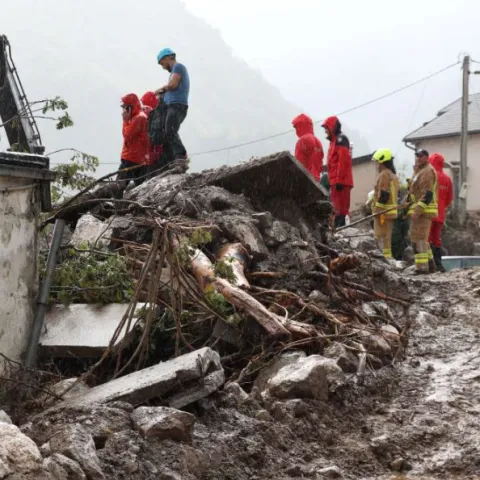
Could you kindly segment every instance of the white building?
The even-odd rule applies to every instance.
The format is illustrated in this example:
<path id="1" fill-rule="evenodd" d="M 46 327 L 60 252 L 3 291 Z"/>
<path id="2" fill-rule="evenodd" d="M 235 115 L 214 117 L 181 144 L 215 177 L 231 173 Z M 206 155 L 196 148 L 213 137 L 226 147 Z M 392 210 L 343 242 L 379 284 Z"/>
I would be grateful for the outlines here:
<path id="1" fill-rule="evenodd" d="M 27 346 L 37 302 L 38 273 L 38 225 L 41 211 L 50 208 L 50 188 L 49 181 L 54 175 L 49 171 L 48 158 L 36 155 L 0 152 L 0 352 L 9 358 L 16 361 L 21 360 Z"/>
<path id="2" fill-rule="evenodd" d="M 459 99 L 440 110 L 436 117 L 411 133 L 404 138 L 404 142 L 419 148 L 425 149 L 431 154 L 436 152 L 442 154 L 449 164 L 458 166 L 460 161 L 460 143 L 461 121 L 462 101 Z M 480 93 L 469 96 L 468 127 L 467 170 L 467 211 L 480 211 Z M 454 179 L 452 171 L 445 170 Z"/>

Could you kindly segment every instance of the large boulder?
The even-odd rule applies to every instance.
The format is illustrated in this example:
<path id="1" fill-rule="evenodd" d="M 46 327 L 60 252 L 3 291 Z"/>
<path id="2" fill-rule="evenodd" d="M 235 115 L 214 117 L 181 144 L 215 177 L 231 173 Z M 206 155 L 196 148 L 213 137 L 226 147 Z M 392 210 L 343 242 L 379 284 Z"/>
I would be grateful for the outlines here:
<path id="1" fill-rule="evenodd" d="M 2 422 L 0 424 L 0 480 L 15 474 L 21 475 L 30 473 L 40 471 L 42 467 L 42 458 L 39 449 L 33 441 L 20 431 L 17 426 Z"/>
<path id="2" fill-rule="evenodd" d="M 78 463 L 85 473 L 88 480 L 104 480 L 105 478 L 97 455 L 93 438 L 81 425 L 65 425 L 59 428 L 49 442 L 52 453 L 58 453 Z"/>
<path id="3" fill-rule="evenodd" d="M 112 234 L 112 230 L 110 226 L 97 218 L 90 214 L 85 214 L 78 221 L 74 232 L 71 241 L 72 244 L 78 247 L 85 243 L 92 244 L 101 242 L 107 245 L 110 241 L 110 238 Z"/>
<path id="4" fill-rule="evenodd" d="M 192 440 L 193 430 L 195 420 L 195 416 L 189 413 L 167 407 L 138 407 L 132 414 L 133 423 L 135 428 L 147 437 L 161 439 L 169 439 L 188 442 Z"/>
<path id="5" fill-rule="evenodd" d="M 270 379 L 267 385 L 267 394 L 272 397 L 283 399 L 290 398 L 313 398 L 321 400 L 328 400 L 329 390 L 333 390 L 345 382 L 345 376 L 341 369 L 334 360 L 323 357 L 319 355 L 313 355 L 281 368 L 274 377 Z"/>
<path id="6" fill-rule="evenodd" d="M 58 480 L 85 480 L 88 478 L 77 462 L 61 454 L 55 453 L 50 457 L 46 458 L 43 463 L 44 470 L 48 472 L 51 479 Z"/>

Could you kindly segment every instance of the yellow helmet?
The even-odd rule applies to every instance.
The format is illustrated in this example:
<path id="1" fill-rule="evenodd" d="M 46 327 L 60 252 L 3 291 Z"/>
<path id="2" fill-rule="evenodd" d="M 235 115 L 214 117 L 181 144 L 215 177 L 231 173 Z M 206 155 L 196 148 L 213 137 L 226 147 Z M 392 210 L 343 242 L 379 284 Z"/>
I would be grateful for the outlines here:
<path id="1" fill-rule="evenodd" d="M 389 161 L 393 159 L 393 156 L 391 150 L 387 148 L 383 148 L 375 151 L 373 155 L 372 160 L 377 162 L 382 163 Z"/>

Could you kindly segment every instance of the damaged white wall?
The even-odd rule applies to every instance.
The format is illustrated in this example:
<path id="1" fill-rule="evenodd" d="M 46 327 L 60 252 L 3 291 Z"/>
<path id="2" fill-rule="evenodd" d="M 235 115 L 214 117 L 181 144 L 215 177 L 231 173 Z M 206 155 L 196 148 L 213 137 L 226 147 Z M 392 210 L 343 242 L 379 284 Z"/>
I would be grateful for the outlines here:
<path id="1" fill-rule="evenodd" d="M 39 218 L 40 204 L 37 187 L 31 187 L 36 181 L 28 179 L 0 176 L 0 338 L 0 352 L 12 359 L 19 360 L 26 349 L 34 314 L 37 295 L 38 275 L 37 261 L 38 257 L 37 220 Z"/>

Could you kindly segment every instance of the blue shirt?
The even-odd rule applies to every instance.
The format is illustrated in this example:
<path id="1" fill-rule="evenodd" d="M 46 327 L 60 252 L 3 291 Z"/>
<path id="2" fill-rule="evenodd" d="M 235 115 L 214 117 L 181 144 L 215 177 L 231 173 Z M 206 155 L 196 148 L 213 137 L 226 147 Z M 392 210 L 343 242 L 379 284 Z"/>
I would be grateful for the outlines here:
<path id="1" fill-rule="evenodd" d="M 188 72 L 186 68 L 183 64 L 177 63 L 172 67 L 171 75 L 175 74 L 179 74 L 181 78 L 180 82 L 177 88 L 173 90 L 169 90 L 165 93 L 164 100 L 165 104 L 181 104 L 188 105 L 188 99 L 189 95 L 190 83 Z"/>

